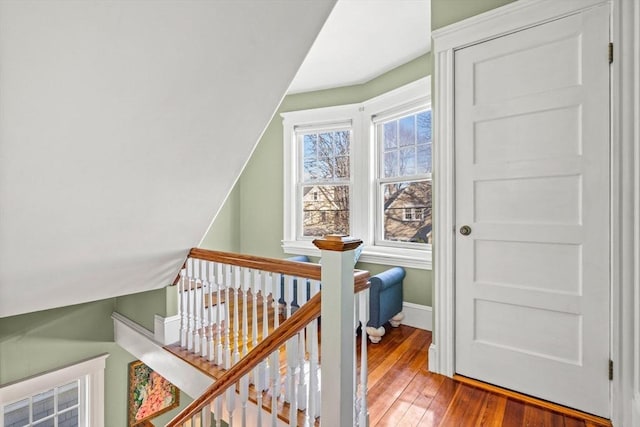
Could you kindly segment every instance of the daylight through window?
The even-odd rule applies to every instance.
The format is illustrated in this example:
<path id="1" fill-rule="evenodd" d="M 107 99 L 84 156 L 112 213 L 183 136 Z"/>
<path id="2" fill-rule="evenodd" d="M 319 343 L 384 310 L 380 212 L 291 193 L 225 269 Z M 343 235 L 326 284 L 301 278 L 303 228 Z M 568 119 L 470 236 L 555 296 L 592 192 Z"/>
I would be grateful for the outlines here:
<path id="1" fill-rule="evenodd" d="M 365 262 L 431 269 L 432 185 L 432 114 L 430 100 L 430 79 L 427 77 L 362 103 L 283 113 L 284 141 L 284 223 L 283 250 L 290 254 L 319 255 L 311 240 L 332 233 L 346 234 L 360 238 L 365 244 L 359 260 Z"/>

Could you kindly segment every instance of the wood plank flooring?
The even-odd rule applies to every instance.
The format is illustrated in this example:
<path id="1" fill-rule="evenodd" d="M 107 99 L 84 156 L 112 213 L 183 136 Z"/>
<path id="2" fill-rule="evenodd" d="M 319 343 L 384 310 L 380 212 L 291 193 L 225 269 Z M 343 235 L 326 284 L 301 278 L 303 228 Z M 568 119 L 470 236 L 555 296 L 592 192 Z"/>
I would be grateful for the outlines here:
<path id="1" fill-rule="evenodd" d="M 387 327 L 387 333 L 379 344 L 369 344 L 369 389 L 368 398 L 371 427 L 439 426 L 444 427 L 470 426 L 541 427 L 593 427 L 610 426 L 609 423 L 581 419 L 535 405 L 501 393 L 485 390 L 447 377 L 427 372 L 427 350 L 431 342 L 431 332 L 400 325 L 399 329 Z"/>
<path id="2" fill-rule="evenodd" d="M 431 342 L 431 332 L 402 325 L 398 328 L 393 328 L 386 324 L 387 333 L 379 344 L 368 343 L 368 396 L 370 427 L 414 427 L 459 427 L 494 426 L 517 427 L 598 427 L 611 426 L 606 422 L 570 415 L 540 406 L 533 402 L 526 402 L 511 394 L 479 388 L 472 384 L 428 372 L 428 349 Z M 170 345 L 167 349 L 202 370 L 215 377 L 222 373 L 220 369 L 212 366 L 206 361 L 174 346 Z M 279 404 L 280 419 L 288 419 L 288 404 Z M 270 406 L 270 394 L 264 393 L 264 406 Z M 283 355 L 280 360 L 284 365 L 285 359 Z M 256 393 L 250 392 L 253 401 Z M 357 339 L 358 351 L 361 340 Z"/>

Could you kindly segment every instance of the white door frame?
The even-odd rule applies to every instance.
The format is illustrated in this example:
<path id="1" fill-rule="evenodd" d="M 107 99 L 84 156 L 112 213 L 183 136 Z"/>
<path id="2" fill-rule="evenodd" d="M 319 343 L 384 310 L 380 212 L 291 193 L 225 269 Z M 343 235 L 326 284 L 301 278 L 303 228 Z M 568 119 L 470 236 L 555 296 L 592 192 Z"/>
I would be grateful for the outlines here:
<path id="1" fill-rule="evenodd" d="M 614 60 L 611 67 L 611 244 L 611 356 L 614 363 L 614 376 L 611 389 L 612 403 L 612 421 L 615 426 L 640 426 L 640 260 L 640 147 L 640 128 L 637 117 L 640 113 L 639 48 L 640 5 L 637 0 L 520 0 L 502 7 L 445 27 L 433 32 L 434 76 L 434 178 L 433 182 L 434 230 L 434 312 L 433 343 L 429 350 L 429 370 L 448 376 L 455 374 L 455 297 L 454 293 L 455 251 L 455 188 L 453 119 L 454 115 L 454 88 L 453 59 L 455 50 L 535 25 L 540 24 L 602 4 L 612 4 L 612 40 L 614 44 Z"/>

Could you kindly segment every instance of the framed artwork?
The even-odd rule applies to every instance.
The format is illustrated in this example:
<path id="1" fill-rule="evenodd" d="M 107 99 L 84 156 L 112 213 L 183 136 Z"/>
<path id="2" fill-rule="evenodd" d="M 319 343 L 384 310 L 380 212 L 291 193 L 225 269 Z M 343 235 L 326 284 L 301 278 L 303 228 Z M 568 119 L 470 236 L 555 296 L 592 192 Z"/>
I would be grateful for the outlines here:
<path id="1" fill-rule="evenodd" d="M 128 381 L 129 388 L 128 393 L 128 427 L 141 427 L 149 424 L 145 424 L 148 420 L 179 406 L 179 389 L 149 367 L 141 361 L 134 361 L 129 364 Z"/>

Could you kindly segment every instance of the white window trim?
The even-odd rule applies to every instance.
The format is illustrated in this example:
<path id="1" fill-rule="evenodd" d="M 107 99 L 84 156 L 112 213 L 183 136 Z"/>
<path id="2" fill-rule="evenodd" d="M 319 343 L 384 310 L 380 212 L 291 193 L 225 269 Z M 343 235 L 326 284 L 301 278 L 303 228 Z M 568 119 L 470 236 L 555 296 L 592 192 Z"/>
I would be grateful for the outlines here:
<path id="1" fill-rule="evenodd" d="M 426 101 L 430 105 L 431 77 L 428 76 L 362 103 L 283 113 L 284 149 L 284 195 L 283 228 L 284 232 L 282 247 L 285 253 L 313 256 L 320 256 L 320 251 L 312 244 L 311 240 L 297 240 L 296 235 L 297 229 L 296 200 L 296 181 L 298 174 L 298 148 L 296 144 L 295 127 L 317 125 L 325 123 L 351 121 L 354 134 L 351 153 L 353 170 L 352 189 L 351 234 L 363 240 L 365 245 L 359 261 L 369 263 L 391 265 L 428 270 L 432 269 L 432 256 L 431 245 L 418 249 L 402 247 L 375 245 L 375 224 L 376 192 L 373 184 L 376 178 L 376 154 L 369 151 L 378 149 L 371 143 L 374 136 L 374 125 L 371 118 L 378 115 L 391 113 L 399 107 Z"/>
<path id="2" fill-rule="evenodd" d="M 24 399 L 39 393 L 68 383 L 79 379 L 85 383 L 83 388 L 87 411 L 82 408 L 79 410 L 80 422 L 80 427 L 104 427 L 104 371 L 108 354 L 104 354 L 72 365 L 4 385 L 0 385 L 0 427 L 4 427 L 4 407 L 8 404 Z"/>

